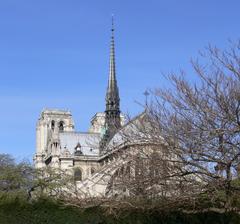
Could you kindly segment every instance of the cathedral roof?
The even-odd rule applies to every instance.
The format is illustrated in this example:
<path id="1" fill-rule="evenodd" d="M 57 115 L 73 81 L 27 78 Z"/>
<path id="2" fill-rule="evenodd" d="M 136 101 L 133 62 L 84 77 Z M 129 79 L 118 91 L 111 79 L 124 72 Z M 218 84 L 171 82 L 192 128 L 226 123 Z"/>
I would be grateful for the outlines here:
<path id="1" fill-rule="evenodd" d="M 98 156 L 99 154 L 99 148 L 100 134 L 96 133 L 90 133 L 72 132 L 63 132 L 59 134 L 60 143 L 63 151 L 65 149 L 69 150 L 70 153 L 73 154 L 75 153 L 76 149 L 81 150 L 82 155 L 91 156 Z M 78 148 L 80 147 L 76 147 L 80 145 L 82 147 Z"/>

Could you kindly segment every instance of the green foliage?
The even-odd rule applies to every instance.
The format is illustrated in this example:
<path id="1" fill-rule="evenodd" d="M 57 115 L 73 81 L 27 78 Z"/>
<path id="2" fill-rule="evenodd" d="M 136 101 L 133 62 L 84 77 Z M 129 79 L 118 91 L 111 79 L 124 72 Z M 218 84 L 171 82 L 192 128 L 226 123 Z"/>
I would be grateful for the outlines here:
<path id="1" fill-rule="evenodd" d="M 30 186 L 32 181 L 32 177 L 33 169 L 27 162 L 16 163 L 15 161 L 10 155 L 6 154 L 0 154 L 0 195 L 4 193 L 9 194 L 22 194 L 27 191 L 27 190 Z"/>
<path id="2" fill-rule="evenodd" d="M 24 197 L 28 199 L 33 198 L 41 197 L 45 195 L 51 195 L 58 196 L 63 193 L 63 189 L 67 189 L 68 185 L 72 185 L 73 180 L 72 176 L 68 175 L 63 171 L 59 169 L 58 170 L 50 168 L 40 169 L 36 169 L 32 167 L 29 163 L 25 162 L 16 163 L 14 159 L 10 155 L 6 154 L 0 154 L 0 197 L 2 196 L 10 198 L 20 197 Z"/>
<path id="3" fill-rule="evenodd" d="M 225 213 L 223 214 L 211 212 L 191 214 L 187 214 L 179 212 L 162 212 L 151 210 L 132 209 L 119 213 L 117 216 L 112 214 L 107 213 L 100 207 L 93 207 L 85 210 L 70 206 L 64 206 L 61 202 L 55 201 L 45 198 L 40 199 L 31 203 L 21 199 L 17 198 L 0 203 L 0 223 L 4 224 L 79 224 L 86 223 L 93 224 L 104 224 L 102 223 L 111 224 L 147 224 L 151 223 L 156 224 L 205 224 L 209 223 L 213 224 L 230 223 L 235 224 L 240 223 L 240 216 L 234 213 Z"/>

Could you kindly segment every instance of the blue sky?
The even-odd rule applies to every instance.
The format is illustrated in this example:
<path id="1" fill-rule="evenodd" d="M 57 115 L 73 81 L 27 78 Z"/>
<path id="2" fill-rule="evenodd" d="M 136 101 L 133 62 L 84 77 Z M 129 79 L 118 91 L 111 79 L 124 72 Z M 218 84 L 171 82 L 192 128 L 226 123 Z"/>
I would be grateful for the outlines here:
<path id="1" fill-rule="evenodd" d="M 96 112 L 104 110 L 104 100 L 107 82 L 108 71 L 111 13 L 115 13 L 117 75 L 121 98 L 121 111 L 135 115 L 143 109 L 134 101 L 144 102 L 143 92 L 147 88 L 164 87 L 168 84 L 161 73 L 176 72 L 183 68 L 188 72 L 190 80 L 192 76 L 189 62 L 192 57 L 197 57 L 198 52 L 210 43 L 225 48 L 228 44 L 228 39 L 237 40 L 240 36 L 239 24 L 240 20 L 240 0 L 123 0 L 119 1 L 113 0 L 84 0 L 43 0 L 39 1 L 25 0 L 0 0 L 0 106 L 0 153 L 10 153 L 18 159 L 26 158 L 31 159 L 35 149 L 35 130 L 36 122 L 43 108 L 67 108 L 71 110 L 78 130 L 85 131 L 89 128 L 89 120 Z"/>

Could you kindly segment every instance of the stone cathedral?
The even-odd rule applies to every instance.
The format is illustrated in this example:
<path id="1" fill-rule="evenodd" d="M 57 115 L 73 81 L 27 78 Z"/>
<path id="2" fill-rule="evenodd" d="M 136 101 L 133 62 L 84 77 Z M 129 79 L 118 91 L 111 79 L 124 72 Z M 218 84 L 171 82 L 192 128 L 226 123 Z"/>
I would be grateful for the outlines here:
<path id="1" fill-rule="evenodd" d="M 119 91 L 117 83 L 115 65 L 115 55 L 114 32 L 114 28 L 112 23 L 111 35 L 110 54 L 110 61 L 108 82 L 106 96 L 106 108 L 104 112 L 96 113 L 91 120 L 91 124 L 88 132 L 77 132 L 75 129 L 73 117 L 69 111 L 57 109 L 46 109 L 42 111 L 36 127 L 36 152 L 34 156 L 34 163 L 36 168 L 40 168 L 49 167 L 58 168 L 72 172 L 78 182 L 82 182 L 94 175 L 100 170 L 102 165 L 110 154 L 105 151 L 113 141 L 119 141 L 119 137 L 116 137 L 119 129 L 123 126 L 125 118 L 120 111 L 120 102 Z"/>

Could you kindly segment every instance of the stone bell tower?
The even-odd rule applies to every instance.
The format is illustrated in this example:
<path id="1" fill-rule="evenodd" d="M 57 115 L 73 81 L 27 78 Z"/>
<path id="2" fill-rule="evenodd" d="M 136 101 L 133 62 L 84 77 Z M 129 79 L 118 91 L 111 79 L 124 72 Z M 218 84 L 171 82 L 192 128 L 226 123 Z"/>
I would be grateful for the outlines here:
<path id="1" fill-rule="evenodd" d="M 71 113 L 69 111 L 54 109 L 46 109 L 42 111 L 42 112 L 36 126 L 36 153 L 34 157 L 34 161 L 36 169 L 37 168 L 41 168 L 45 166 L 44 158 L 50 153 L 53 153 L 48 151 L 48 147 L 50 140 L 51 142 L 55 136 L 56 139 L 56 130 L 58 130 L 58 132 L 65 132 L 74 131 L 74 124 Z"/>

